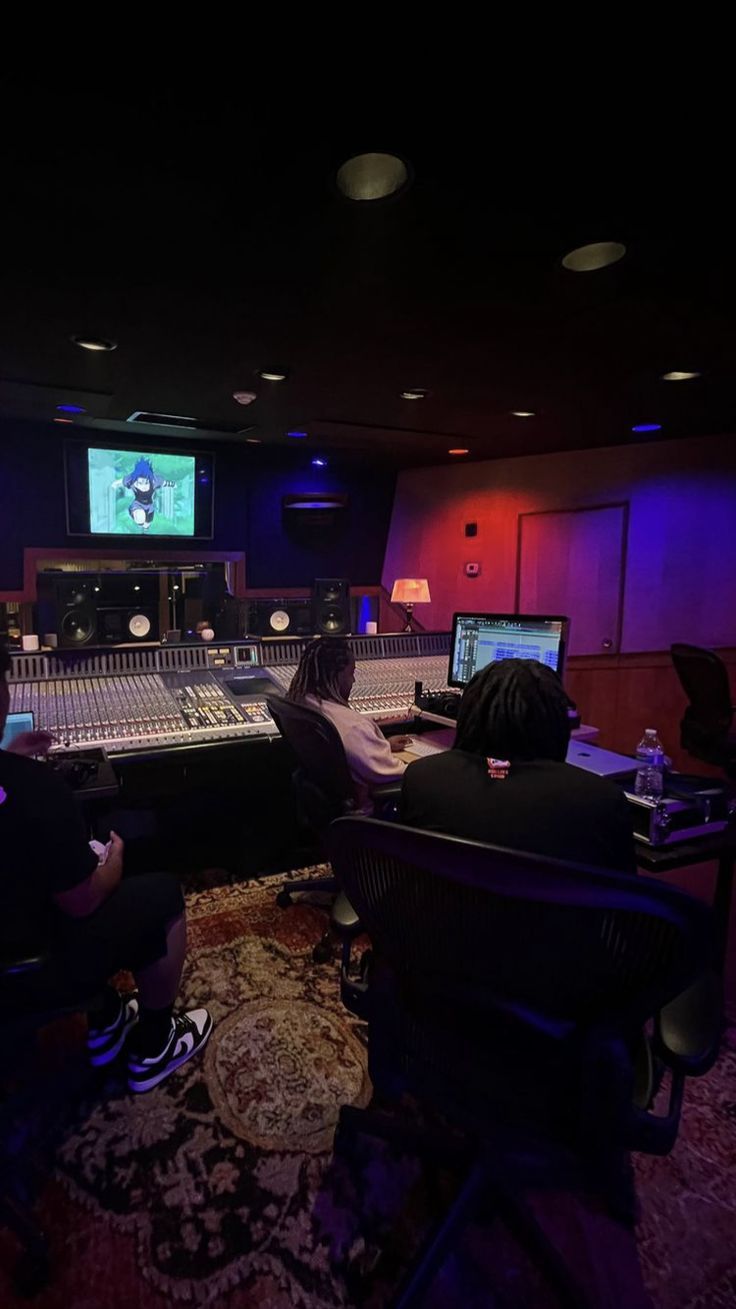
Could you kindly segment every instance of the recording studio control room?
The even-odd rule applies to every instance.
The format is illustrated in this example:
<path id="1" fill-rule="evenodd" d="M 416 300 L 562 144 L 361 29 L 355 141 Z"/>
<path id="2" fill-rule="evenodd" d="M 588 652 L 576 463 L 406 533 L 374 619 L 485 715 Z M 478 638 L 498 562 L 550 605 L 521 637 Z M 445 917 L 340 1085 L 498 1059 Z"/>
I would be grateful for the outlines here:
<path id="1" fill-rule="evenodd" d="M 110 86 L 98 91 L 19 89 L 4 115 L 0 360 L 0 1302 L 49 1309 L 165 1309 L 169 1304 L 257 1309 L 716 1309 L 736 1305 L 736 722 L 736 258 L 722 203 L 703 209 L 701 181 L 718 190 L 708 151 L 646 150 L 646 133 L 610 152 L 595 133 L 562 150 L 553 120 L 499 134 L 494 106 L 422 117 L 345 103 L 317 121 L 296 102 L 281 122 L 250 98 Z"/>

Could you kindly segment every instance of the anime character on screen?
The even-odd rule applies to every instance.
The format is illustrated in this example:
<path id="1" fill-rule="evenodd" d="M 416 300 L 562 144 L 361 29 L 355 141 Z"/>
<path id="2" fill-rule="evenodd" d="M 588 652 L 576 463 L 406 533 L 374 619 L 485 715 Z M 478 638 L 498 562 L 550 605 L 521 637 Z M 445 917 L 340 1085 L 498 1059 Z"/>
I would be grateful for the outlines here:
<path id="1" fill-rule="evenodd" d="M 129 513 L 134 522 L 145 531 L 149 529 L 154 518 L 156 508 L 154 498 L 157 491 L 163 487 L 174 487 L 176 483 L 159 477 L 155 474 L 150 461 L 139 457 L 131 473 L 124 477 L 116 479 L 112 484 L 113 489 L 122 487 L 133 492 L 134 497 L 129 507 Z"/>

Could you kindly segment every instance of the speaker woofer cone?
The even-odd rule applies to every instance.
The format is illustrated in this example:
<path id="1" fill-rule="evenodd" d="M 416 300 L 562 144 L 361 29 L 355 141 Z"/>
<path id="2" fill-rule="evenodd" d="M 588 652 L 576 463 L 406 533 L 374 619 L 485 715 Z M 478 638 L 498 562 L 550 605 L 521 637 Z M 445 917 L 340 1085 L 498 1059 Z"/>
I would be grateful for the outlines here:
<path id="1" fill-rule="evenodd" d="M 66 612 L 62 617 L 60 634 L 65 641 L 73 645 L 81 645 L 89 642 L 95 631 L 96 625 L 96 614 L 85 608 L 76 608 Z"/>
<path id="2" fill-rule="evenodd" d="M 148 636 L 151 631 L 151 622 L 147 615 L 142 613 L 135 613 L 129 618 L 128 625 L 129 633 L 138 639 L 143 639 Z"/>

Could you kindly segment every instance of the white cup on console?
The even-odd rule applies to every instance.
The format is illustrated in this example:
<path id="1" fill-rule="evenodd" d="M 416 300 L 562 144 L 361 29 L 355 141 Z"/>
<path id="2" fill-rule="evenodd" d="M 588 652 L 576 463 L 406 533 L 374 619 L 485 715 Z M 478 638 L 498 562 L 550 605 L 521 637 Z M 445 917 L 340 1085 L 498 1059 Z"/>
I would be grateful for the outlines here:
<path id="1" fill-rule="evenodd" d="M 378 623 L 374 620 L 367 620 L 365 626 L 365 635 L 376 635 L 378 632 Z"/>
<path id="2" fill-rule="evenodd" d="M 39 638 L 37 634 L 28 634 L 22 636 L 22 648 L 24 652 L 37 652 L 39 649 Z"/>

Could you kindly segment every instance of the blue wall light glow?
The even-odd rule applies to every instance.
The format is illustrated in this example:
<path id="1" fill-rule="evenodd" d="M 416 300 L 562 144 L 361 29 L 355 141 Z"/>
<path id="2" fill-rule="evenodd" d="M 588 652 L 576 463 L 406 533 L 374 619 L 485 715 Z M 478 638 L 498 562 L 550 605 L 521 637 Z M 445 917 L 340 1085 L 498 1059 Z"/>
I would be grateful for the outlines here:
<path id="1" fill-rule="evenodd" d="M 302 430 L 290 430 L 285 434 L 289 437 L 295 439 L 305 439 L 307 436 L 307 432 Z"/>
<path id="2" fill-rule="evenodd" d="M 310 461 L 314 467 L 327 467 L 327 460 L 323 458 L 314 458 Z"/>
<path id="3" fill-rule="evenodd" d="M 632 426 L 632 432 L 639 433 L 656 431 L 661 430 L 662 425 L 657 423 L 646 423 Z"/>
<path id="4" fill-rule="evenodd" d="M 58 404 L 56 407 L 57 411 L 72 414 L 82 414 L 86 413 L 86 409 L 83 407 L 75 405 Z"/>

